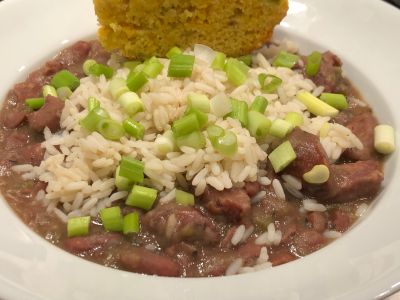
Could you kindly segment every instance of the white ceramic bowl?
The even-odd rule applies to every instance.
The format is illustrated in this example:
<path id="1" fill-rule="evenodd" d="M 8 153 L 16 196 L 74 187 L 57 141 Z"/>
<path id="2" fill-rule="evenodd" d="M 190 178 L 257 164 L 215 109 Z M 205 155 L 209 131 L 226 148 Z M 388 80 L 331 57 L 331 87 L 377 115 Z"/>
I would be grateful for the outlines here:
<path id="1" fill-rule="evenodd" d="M 398 198 L 400 194 L 400 165 L 397 152 L 391 156 L 386 165 L 384 188 L 366 217 L 341 238 L 325 248 L 297 261 L 256 273 L 226 277 L 193 279 L 165 278 L 135 274 L 111 269 L 83 260 L 59 249 L 38 236 L 19 220 L 3 199 L 0 199 L 0 298 L 9 299 L 175 299 L 230 299 L 364 299 L 381 298 L 397 289 L 400 279 L 400 202 Z M 315 48 L 322 50 L 330 49 L 343 59 L 346 74 L 358 88 L 374 109 L 379 119 L 399 129 L 400 71 L 400 11 L 379 0 L 290 0 L 290 11 L 275 34 L 299 42 L 304 53 Z M 59 50 L 72 42 L 94 36 L 96 28 L 96 20 L 90 0 L 34 0 L 6 0 L 0 4 L 0 98 L 4 99 L 7 90 Z"/>

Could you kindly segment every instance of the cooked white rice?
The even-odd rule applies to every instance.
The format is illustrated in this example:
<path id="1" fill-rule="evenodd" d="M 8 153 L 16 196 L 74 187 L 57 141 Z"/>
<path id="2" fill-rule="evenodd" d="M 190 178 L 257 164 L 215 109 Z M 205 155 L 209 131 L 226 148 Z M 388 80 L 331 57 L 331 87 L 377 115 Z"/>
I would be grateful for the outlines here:
<path id="1" fill-rule="evenodd" d="M 44 196 L 41 192 L 37 198 L 47 206 L 48 211 L 54 211 L 64 222 L 69 217 L 85 215 L 97 215 L 100 209 L 110 206 L 113 202 L 124 198 L 127 194 L 123 192 L 116 192 L 114 176 L 115 170 L 123 156 L 128 155 L 142 160 L 145 164 L 146 185 L 156 188 L 162 193 L 161 202 L 166 203 L 174 199 L 174 190 L 177 185 L 185 187 L 192 185 L 196 195 L 201 195 L 208 185 L 220 190 L 242 185 L 243 181 L 257 181 L 263 185 L 271 184 L 271 179 L 260 173 L 260 166 L 267 158 L 266 152 L 271 141 L 265 141 L 258 145 L 255 138 L 251 137 L 247 129 L 241 127 L 237 120 L 230 118 L 223 119 L 211 114 L 208 115 L 209 121 L 235 133 L 238 141 L 238 152 L 231 158 L 224 157 L 216 152 L 207 138 L 206 148 L 197 150 L 187 147 L 183 147 L 177 151 L 164 156 L 157 154 L 154 141 L 158 135 L 171 128 L 171 123 L 182 115 L 186 109 L 186 99 L 190 92 L 203 93 L 211 98 L 220 93 L 251 103 L 255 96 L 263 95 L 270 101 L 265 114 L 269 119 L 284 118 L 287 112 L 298 112 L 304 116 L 303 130 L 318 135 L 322 125 L 330 121 L 329 117 L 312 117 L 303 104 L 296 99 L 297 92 L 303 89 L 318 95 L 324 90 L 298 72 L 285 68 L 276 68 L 270 65 L 270 58 L 281 48 L 294 52 L 298 49 L 293 43 L 286 41 L 279 46 L 264 47 L 259 53 L 253 55 L 253 66 L 250 70 L 245 84 L 235 88 L 228 82 L 225 72 L 212 69 L 208 62 L 196 58 L 191 78 L 179 79 L 169 78 L 167 74 L 169 59 L 159 59 L 164 66 L 162 73 L 145 85 L 140 94 L 146 111 L 136 114 L 134 119 L 144 125 L 146 132 L 143 140 L 124 137 L 117 141 L 109 141 L 97 132 L 88 133 L 78 123 L 87 113 L 87 97 L 96 97 L 114 120 L 121 121 L 128 117 L 121 109 L 118 103 L 112 99 L 109 89 L 109 82 L 103 77 L 82 77 L 80 85 L 66 102 L 61 118 L 61 130 L 53 135 L 46 127 L 44 132 L 45 140 L 42 145 L 46 150 L 44 159 L 38 167 L 23 165 L 13 167 L 14 171 L 22 173 L 24 179 L 38 179 L 48 184 Z M 338 124 L 331 123 L 326 137 L 321 138 L 322 145 L 332 161 L 336 160 L 345 149 L 352 147 L 362 148 L 362 144 L 350 130 Z M 278 76 L 284 81 L 275 94 L 265 94 L 261 92 L 258 76 L 261 72 Z M 284 180 L 292 189 L 291 193 L 301 197 L 298 180 L 288 177 Z M 276 194 L 285 200 L 285 193 L 279 180 L 273 179 L 272 184 Z M 115 73 L 115 77 L 126 78 L 129 72 L 127 68 L 119 68 Z M 113 59 L 113 67 L 118 67 L 118 61 Z M 194 54 L 190 49 L 187 53 Z M 274 244 L 279 238 L 274 238 Z"/>

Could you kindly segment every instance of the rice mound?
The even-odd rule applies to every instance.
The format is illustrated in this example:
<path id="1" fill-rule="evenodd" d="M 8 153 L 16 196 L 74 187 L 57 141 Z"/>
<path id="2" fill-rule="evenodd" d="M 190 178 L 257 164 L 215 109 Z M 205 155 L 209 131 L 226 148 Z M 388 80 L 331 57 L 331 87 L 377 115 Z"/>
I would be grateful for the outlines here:
<path id="1" fill-rule="evenodd" d="M 208 115 L 209 122 L 230 130 L 237 135 L 238 151 L 232 158 L 225 157 L 215 151 L 208 139 L 205 148 L 197 150 L 189 147 L 181 147 L 178 151 L 169 153 L 165 156 L 159 155 L 155 149 L 155 138 L 171 127 L 172 122 L 184 114 L 188 93 L 195 92 L 204 94 L 211 98 L 220 93 L 245 101 L 250 105 L 256 95 L 263 95 L 270 101 L 265 114 L 269 119 L 284 118 L 287 112 L 300 112 L 304 118 L 303 130 L 318 135 L 321 127 L 330 121 L 330 117 L 313 117 L 295 96 L 299 90 L 306 90 L 318 96 L 323 90 L 301 74 L 290 69 L 271 66 L 270 61 L 262 53 L 273 55 L 281 49 L 293 52 L 297 52 L 297 47 L 289 42 L 282 42 L 280 46 L 266 47 L 259 52 L 253 55 L 253 65 L 244 84 L 236 88 L 228 82 L 225 71 L 213 70 L 208 63 L 200 58 L 196 58 L 191 78 L 179 79 L 169 78 L 167 74 L 169 59 L 159 59 L 164 66 L 162 73 L 150 80 L 141 90 L 140 96 L 145 106 L 145 111 L 135 115 L 134 119 L 144 125 L 146 132 L 142 141 L 125 136 L 118 141 L 109 141 L 97 132 L 88 133 L 78 122 L 87 115 L 87 97 L 96 97 L 114 120 L 121 121 L 128 117 L 121 109 L 118 103 L 113 100 L 108 88 L 109 82 L 103 77 L 82 77 L 80 85 L 66 102 L 61 117 L 61 130 L 53 135 L 47 127 L 44 132 L 45 140 L 41 146 L 46 150 L 44 159 L 39 166 L 22 165 L 14 167 L 14 171 L 21 172 L 24 179 L 38 179 L 47 183 L 46 191 L 39 191 L 37 198 L 45 204 L 49 212 L 53 211 L 65 222 L 70 217 L 89 215 L 96 216 L 100 210 L 127 196 L 127 191 L 116 191 L 114 173 L 123 155 L 127 155 L 140 159 L 145 163 L 145 185 L 156 188 L 160 191 L 161 202 L 170 200 L 172 193 L 176 186 L 187 188 L 192 186 L 196 195 L 201 195 L 208 185 L 220 190 L 242 185 L 246 181 L 258 181 L 263 184 L 270 184 L 272 180 L 266 177 L 265 169 L 268 146 L 277 140 L 271 136 L 260 145 L 236 119 L 229 118 L 223 119 L 212 114 Z M 346 148 L 363 147 L 357 137 L 348 129 L 338 124 L 330 123 L 326 137 L 320 140 L 330 160 L 335 161 Z M 283 81 L 275 94 L 262 94 L 257 74 L 266 73 L 280 77 Z M 114 76 L 126 78 L 130 70 L 121 67 L 117 60 L 109 63 L 118 68 Z M 283 185 L 296 186 L 296 178 L 288 177 Z M 281 184 L 274 182 L 274 188 L 281 190 L 284 196 Z M 300 193 L 299 188 L 295 187 L 291 193 Z M 185 53 L 194 54 L 189 48 Z"/>
<path id="2" fill-rule="evenodd" d="M 285 17 L 288 7 L 288 0 L 270 0 L 266 1 L 254 0 L 217 1 L 209 0 L 174 1 L 166 0 L 146 1 L 138 0 L 94 0 L 95 9 L 100 25 L 98 32 L 99 39 L 105 48 L 109 50 L 120 50 L 124 56 L 135 58 L 145 58 L 155 55 L 164 57 L 168 50 L 174 46 L 184 48 L 191 47 L 196 43 L 205 44 L 216 50 L 221 51 L 230 56 L 237 56 L 249 53 L 263 45 L 272 36 L 273 28 Z"/>

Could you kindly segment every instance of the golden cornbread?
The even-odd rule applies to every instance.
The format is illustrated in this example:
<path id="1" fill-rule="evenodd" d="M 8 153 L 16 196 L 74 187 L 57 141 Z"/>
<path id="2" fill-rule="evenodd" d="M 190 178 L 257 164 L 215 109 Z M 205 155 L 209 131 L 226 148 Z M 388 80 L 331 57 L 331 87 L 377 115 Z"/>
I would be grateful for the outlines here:
<path id="1" fill-rule="evenodd" d="M 274 27 L 285 17 L 288 7 L 288 0 L 234 0 L 228 1 L 216 0 L 94 0 L 95 9 L 100 25 L 98 32 L 99 38 L 104 47 L 109 50 L 119 50 L 122 55 L 133 58 L 146 58 L 154 55 L 159 56 L 164 56 L 172 46 L 177 46 L 184 49 L 198 43 L 207 45 L 214 49 L 225 53 L 230 56 L 238 56 L 248 53 L 264 44 L 271 37 Z"/>

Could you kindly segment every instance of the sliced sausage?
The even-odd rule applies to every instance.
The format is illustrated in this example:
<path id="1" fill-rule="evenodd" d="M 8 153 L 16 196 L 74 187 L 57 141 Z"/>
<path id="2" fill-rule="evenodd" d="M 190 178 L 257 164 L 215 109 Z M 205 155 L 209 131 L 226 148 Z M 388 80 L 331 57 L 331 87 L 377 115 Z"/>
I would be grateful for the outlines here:
<path id="1" fill-rule="evenodd" d="M 206 207 L 211 213 L 216 214 L 223 214 L 228 218 L 234 221 L 239 221 L 250 212 L 251 207 L 250 198 L 244 189 L 237 188 L 227 189 L 222 191 L 218 191 L 213 188 L 207 188 L 202 197 Z"/>
<path id="2" fill-rule="evenodd" d="M 351 225 L 351 220 L 349 215 L 343 211 L 339 209 L 336 209 L 330 212 L 330 219 L 332 227 L 332 229 L 341 232 L 345 232 Z"/>
<path id="3" fill-rule="evenodd" d="M 122 242 L 123 237 L 119 234 L 115 233 L 103 233 L 101 234 L 94 234 L 89 236 L 75 237 L 69 238 L 65 240 L 64 245 L 65 249 L 70 252 L 74 253 L 78 253 L 98 250 L 104 247 L 109 246 L 116 245 Z"/>
<path id="4" fill-rule="evenodd" d="M 293 244 L 298 254 L 304 256 L 319 249 L 325 244 L 325 240 L 321 233 L 320 233 L 315 230 L 311 229 L 307 229 L 303 231 L 302 231 L 295 235 L 294 239 L 293 240 Z"/>
<path id="5" fill-rule="evenodd" d="M 210 218 L 203 214 L 198 210 L 192 207 L 178 205 L 174 203 L 169 203 L 171 204 L 159 205 L 155 208 L 143 216 L 142 220 L 142 224 L 150 229 L 150 230 L 159 234 L 162 240 L 161 243 L 166 243 L 177 242 L 185 240 L 189 241 L 200 240 L 206 243 L 213 243 L 219 241 L 219 233 Z"/>
<path id="6" fill-rule="evenodd" d="M 142 248 L 135 247 L 125 251 L 120 254 L 120 262 L 123 268 L 130 271 L 135 272 L 151 275 L 168 276 L 173 277 L 179 276 L 181 272 L 180 267 L 173 259 L 165 255 L 159 254 L 153 252 Z"/>
<path id="7" fill-rule="evenodd" d="M 45 104 L 38 110 L 30 114 L 28 117 L 29 126 L 34 130 L 38 132 L 43 132 L 44 128 L 47 127 L 52 131 L 50 132 L 57 132 L 60 128 L 60 119 L 62 111 L 64 107 L 64 102 L 56 97 L 48 95 L 45 100 Z"/>

